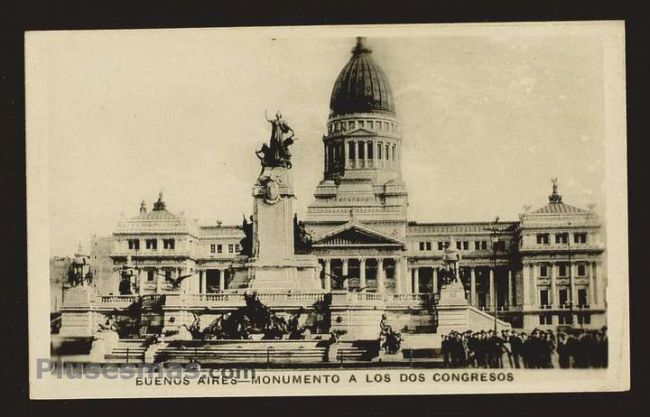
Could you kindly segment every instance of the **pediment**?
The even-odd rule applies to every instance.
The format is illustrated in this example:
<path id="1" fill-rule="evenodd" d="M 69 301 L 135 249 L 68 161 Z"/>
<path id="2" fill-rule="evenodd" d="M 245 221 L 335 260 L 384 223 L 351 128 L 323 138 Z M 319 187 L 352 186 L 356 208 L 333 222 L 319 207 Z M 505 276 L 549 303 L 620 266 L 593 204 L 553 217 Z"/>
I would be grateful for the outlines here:
<path id="1" fill-rule="evenodd" d="M 390 248 L 403 247 L 404 243 L 392 237 L 372 229 L 355 224 L 350 224 L 333 231 L 327 234 L 313 244 L 314 247 L 383 247 Z"/>

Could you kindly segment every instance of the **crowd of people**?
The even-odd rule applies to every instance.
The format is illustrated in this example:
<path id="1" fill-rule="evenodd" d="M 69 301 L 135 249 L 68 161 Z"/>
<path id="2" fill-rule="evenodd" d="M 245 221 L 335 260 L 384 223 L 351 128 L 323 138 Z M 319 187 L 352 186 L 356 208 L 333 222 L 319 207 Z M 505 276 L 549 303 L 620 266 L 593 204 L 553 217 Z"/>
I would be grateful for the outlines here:
<path id="1" fill-rule="evenodd" d="M 445 367 L 455 368 L 466 367 L 501 368 L 607 368 L 608 358 L 608 348 L 607 327 L 598 330 L 558 331 L 535 329 L 531 332 L 503 330 L 499 333 L 493 330 L 485 331 L 470 331 L 460 332 L 454 331 L 442 336 L 441 349 Z"/>

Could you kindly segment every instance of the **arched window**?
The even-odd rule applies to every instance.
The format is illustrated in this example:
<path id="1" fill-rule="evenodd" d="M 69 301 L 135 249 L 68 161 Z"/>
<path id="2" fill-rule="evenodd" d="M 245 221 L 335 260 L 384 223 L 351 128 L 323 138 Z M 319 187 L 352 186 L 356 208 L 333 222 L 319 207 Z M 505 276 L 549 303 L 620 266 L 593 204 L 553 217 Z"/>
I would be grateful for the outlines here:
<path id="1" fill-rule="evenodd" d="M 389 160 L 390 144 L 386 143 L 385 146 L 385 159 L 388 160 Z"/>
<path id="2" fill-rule="evenodd" d="M 383 144 L 382 142 L 378 142 L 378 147 L 377 151 L 378 151 L 377 155 L 377 159 L 381 160 L 382 158 L 382 152 Z"/>
<path id="3" fill-rule="evenodd" d="M 396 160 L 395 156 L 396 150 L 396 146 L 394 143 L 392 146 L 392 158 L 390 158 L 394 161 Z"/>

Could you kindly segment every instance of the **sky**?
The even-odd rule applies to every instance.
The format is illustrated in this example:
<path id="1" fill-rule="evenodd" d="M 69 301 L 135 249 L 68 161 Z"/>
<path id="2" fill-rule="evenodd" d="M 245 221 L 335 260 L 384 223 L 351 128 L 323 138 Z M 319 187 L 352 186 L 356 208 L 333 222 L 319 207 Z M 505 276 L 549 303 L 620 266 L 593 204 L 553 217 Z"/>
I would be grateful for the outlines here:
<path id="1" fill-rule="evenodd" d="M 49 179 L 50 255 L 70 255 L 92 235 L 110 235 L 120 218 L 136 216 L 142 199 L 150 208 L 161 190 L 169 210 L 204 223 L 239 223 L 242 213 L 252 212 L 252 187 L 260 168 L 254 153 L 271 133 L 264 116 L 280 110 L 300 139 L 293 147 L 293 168 L 299 215 L 303 214 L 322 175 L 323 160 L 322 137 L 325 132 L 331 91 L 336 77 L 349 58 L 355 42 L 353 34 L 323 30 L 297 34 L 281 32 L 281 36 L 210 29 L 51 32 L 34 38 L 27 47 L 27 86 L 34 79 L 32 101 L 48 110 L 36 118 L 28 114 L 27 123 L 41 126 L 37 140 L 49 153 L 46 170 Z M 536 208 L 545 205 L 555 176 L 565 203 L 583 207 L 596 203 L 597 212 L 604 214 L 605 194 L 604 93 L 602 40 L 598 35 L 557 32 L 485 32 L 435 31 L 425 36 L 392 35 L 388 29 L 367 36 L 374 58 L 388 76 L 394 94 L 403 142 L 403 176 L 409 192 L 409 220 L 432 222 L 507 220 L 516 220 L 526 204 Z"/>

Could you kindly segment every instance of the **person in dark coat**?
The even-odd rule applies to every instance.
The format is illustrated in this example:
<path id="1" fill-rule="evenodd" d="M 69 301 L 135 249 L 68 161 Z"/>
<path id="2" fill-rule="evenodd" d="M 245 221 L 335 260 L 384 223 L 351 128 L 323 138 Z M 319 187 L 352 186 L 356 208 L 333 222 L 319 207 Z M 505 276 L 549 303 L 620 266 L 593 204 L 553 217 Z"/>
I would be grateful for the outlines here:
<path id="1" fill-rule="evenodd" d="M 514 331 L 510 335 L 509 339 L 511 347 L 512 358 L 513 362 L 513 366 L 516 368 L 520 368 L 520 359 L 522 351 L 522 340 L 520 336 Z"/>
<path id="2" fill-rule="evenodd" d="M 570 357 L 571 355 L 570 350 L 569 339 L 565 333 L 562 332 L 558 333 L 558 338 L 557 351 L 559 359 L 559 367 L 563 369 L 570 368 Z"/>

